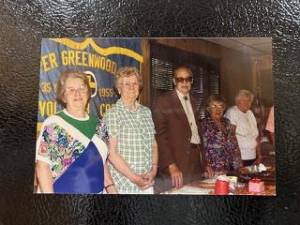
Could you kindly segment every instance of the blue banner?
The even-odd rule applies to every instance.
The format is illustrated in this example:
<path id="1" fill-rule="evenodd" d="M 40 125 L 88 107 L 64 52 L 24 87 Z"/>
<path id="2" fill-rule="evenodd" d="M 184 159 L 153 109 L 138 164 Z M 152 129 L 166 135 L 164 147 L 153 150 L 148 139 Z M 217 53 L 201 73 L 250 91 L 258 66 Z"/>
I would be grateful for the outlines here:
<path id="1" fill-rule="evenodd" d="M 125 66 L 133 66 L 140 69 L 143 59 L 140 39 L 94 38 L 55 38 L 51 39 L 43 39 L 41 49 L 40 75 L 39 92 L 38 117 L 38 131 L 42 122 L 49 116 L 54 114 L 63 108 L 56 102 L 56 82 L 61 72 L 68 70 L 78 70 L 86 73 L 89 79 L 92 90 L 92 97 L 88 109 L 90 114 L 102 117 L 107 110 L 116 102 L 117 96 L 113 90 L 114 80 L 114 76 L 118 68 Z"/>

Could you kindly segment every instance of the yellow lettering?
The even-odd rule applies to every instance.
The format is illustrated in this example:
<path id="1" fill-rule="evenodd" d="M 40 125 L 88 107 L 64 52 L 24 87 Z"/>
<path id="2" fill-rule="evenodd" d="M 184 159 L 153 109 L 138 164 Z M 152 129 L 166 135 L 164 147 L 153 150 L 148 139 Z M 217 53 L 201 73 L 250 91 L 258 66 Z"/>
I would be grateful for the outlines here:
<path id="1" fill-rule="evenodd" d="M 95 54 L 94 61 L 94 68 L 101 68 L 101 66 L 100 57 L 96 55 Z"/>
<path id="2" fill-rule="evenodd" d="M 46 102 L 44 101 L 39 101 L 39 108 L 40 114 L 43 118 L 45 114 L 45 108 Z"/>
<path id="3" fill-rule="evenodd" d="M 67 51 L 63 50 L 62 52 L 61 50 L 61 55 L 62 65 L 66 66 L 70 65 L 77 66 L 82 66 L 95 68 L 103 70 L 108 72 L 112 74 L 115 74 L 117 70 L 117 63 L 103 56 L 101 56 L 83 51 L 79 51 L 69 50 Z M 43 58 L 42 64 L 46 64 L 44 65 L 47 66 L 47 62 Z M 53 61 L 52 64 L 55 65 L 56 62 Z"/>
<path id="4" fill-rule="evenodd" d="M 105 66 L 106 62 L 104 57 L 101 57 L 100 62 L 100 68 L 103 70 L 105 70 Z"/>
<path id="5" fill-rule="evenodd" d="M 75 62 L 74 57 L 75 59 L 75 55 L 74 51 L 68 51 L 68 65 L 76 65 Z"/>
<path id="6" fill-rule="evenodd" d="M 57 105 L 56 101 L 39 101 L 39 108 L 40 114 L 42 117 L 47 116 L 47 117 L 52 115 L 56 113 L 56 105 Z"/>
<path id="7" fill-rule="evenodd" d="M 62 63 L 64 66 L 68 65 L 67 53 L 68 52 L 64 50 L 62 51 L 61 52 L 61 57 Z"/>
<path id="8" fill-rule="evenodd" d="M 40 86 L 42 92 L 46 93 L 50 93 L 52 90 L 51 83 L 49 82 L 42 82 Z"/>
<path id="9" fill-rule="evenodd" d="M 56 62 L 56 57 L 55 53 L 50 53 L 49 55 L 49 59 L 51 67 L 54 68 L 58 67 L 57 60 Z"/>
<path id="10" fill-rule="evenodd" d="M 94 65 L 94 55 L 92 54 L 88 54 L 88 66 L 91 67 L 95 68 Z"/>
<path id="11" fill-rule="evenodd" d="M 75 63 L 76 61 L 75 65 L 81 66 L 80 58 L 81 52 L 77 51 L 75 53 Z"/>
<path id="12" fill-rule="evenodd" d="M 112 74 L 116 74 L 117 69 L 117 65 L 116 62 L 112 62 L 111 68 L 111 72 Z"/>
<path id="13" fill-rule="evenodd" d="M 47 72 L 57 67 L 58 67 L 57 60 L 56 62 L 56 57 L 55 53 L 48 53 L 50 54 L 41 57 L 41 64 L 44 71 Z"/>
<path id="14" fill-rule="evenodd" d="M 82 61 L 81 62 L 82 66 L 88 66 L 87 61 L 87 52 L 82 52 L 82 59 L 81 57 Z"/>
<path id="15" fill-rule="evenodd" d="M 113 104 L 100 104 L 99 108 L 100 114 L 102 117 L 104 116 L 107 111 L 111 108 Z"/>
<path id="16" fill-rule="evenodd" d="M 111 60 L 107 59 L 106 61 L 106 65 L 105 70 L 107 71 L 111 71 Z"/>
<path id="17" fill-rule="evenodd" d="M 98 95 L 101 97 L 112 97 L 114 96 L 114 92 L 112 88 L 100 88 L 98 91 Z"/>

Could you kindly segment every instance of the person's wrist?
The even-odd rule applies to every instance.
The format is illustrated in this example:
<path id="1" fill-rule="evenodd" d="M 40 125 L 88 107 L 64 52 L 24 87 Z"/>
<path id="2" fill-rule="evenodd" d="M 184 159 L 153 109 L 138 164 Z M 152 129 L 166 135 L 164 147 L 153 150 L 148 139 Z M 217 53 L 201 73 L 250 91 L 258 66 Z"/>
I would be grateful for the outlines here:
<path id="1" fill-rule="evenodd" d="M 137 182 L 139 178 L 137 174 L 134 173 L 129 176 L 131 177 L 128 177 L 131 182 L 136 183 Z"/>
<path id="2" fill-rule="evenodd" d="M 111 183 L 105 186 L 105 188 L 106 190 L 110 188 L 112 188 L 116 185 L 113 183 Z"/>
<path id="3" fill-rule="evenodd" d="M 152 163 L 151 173 L 152 171 L 153 173 L 154 171 L 155 175 L 158 169 L 158 164 L 156 163 Z"/>
<path id="4" fill-rule="evenodd" d="M 168 166 L 169 170 L 172 170 L 173 171 L 177 169 L 177 167 L 175 163 L 173 163 Z"/>

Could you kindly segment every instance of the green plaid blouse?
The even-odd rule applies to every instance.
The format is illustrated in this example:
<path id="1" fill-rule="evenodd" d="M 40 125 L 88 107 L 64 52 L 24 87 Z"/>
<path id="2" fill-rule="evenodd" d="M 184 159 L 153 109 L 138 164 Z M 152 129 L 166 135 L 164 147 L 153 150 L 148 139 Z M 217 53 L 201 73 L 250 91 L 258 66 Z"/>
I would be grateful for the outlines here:
<path id="1" fill-rule="evenodd" d="M 155 131 L 150 109 L 139 104 L 136 111 L 132 112 L 125 107 L 120 98 L 113 107 L 105 114 L 104 119 L 108 129 L 108 133 L 110 137 L 116 137 L 118 142 L 117 146 L 117 150 L 133 171 L 138 174 L 143 174 L 149 172 L 152 166 L 152 146 L 154 142 L 154 137 Z M 119 191 L 128 193 L 133 192 L 139 192 L 139 187 L 133 183 L 126 177 L 119 173 L 111 164 L 109 167 L 113 179 L 116 186 Z"/>

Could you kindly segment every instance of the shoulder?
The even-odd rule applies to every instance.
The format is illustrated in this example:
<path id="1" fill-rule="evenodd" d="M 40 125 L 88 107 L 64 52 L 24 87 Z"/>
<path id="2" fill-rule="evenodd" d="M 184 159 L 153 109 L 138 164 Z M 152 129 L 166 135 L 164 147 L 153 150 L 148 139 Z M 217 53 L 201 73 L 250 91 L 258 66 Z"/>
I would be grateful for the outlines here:
<path id="1" fill-rule="evenodd" d="M 225 123 L 230 123 L 230 120 L 228 118 L 224 117 L 222 117 L 222 118 Z"/>
<path id="2" fill-rule="evenodd" d="M 234 114 L 238 112 L 237 109 L 237 107 L 236 106 L 232 106 L 230 107 L 226 110 L 226 114 Z"/>
<path id="3" fill-rule="evenodd" d="M 229 119 L 225 117 L 222 117 L 223 123 L 224 121 L 225 126 L 227 126 L 231 124 Z"/>
<path id="4" fill-rule="evenodd" d="M 52 115 L 46 118 L 43 123 L 44 126 L 48 126 L 52 124 L 58 123 L 58 124 L 64 119 L 58 115 L 60 114 L 54 114 L 56 115 Z"/>
<path id="5" fill-rule="evenodd" d="M 142 113 L 149 114 L 151 114 L 151 110 L 146 106 L 140 104 L 139 106 Z"/>
<path id="6" fill-rule="evenodd" d="M 255 120 L 256 120 L 254 113 L 250 110 L 247 111 L 247 116 L 252 119 Z"/>
<path id="7" fill-rule="evenodd" d="M 210 119 L 209 117 L 206 117 L 201 120 L 201 124 L 205 124 L 209 123 Z"/>
<path id="8" fill-rule="evenodd" d="M 163 105 L 163 107 L 167 107 L 171 105 L 174 99 L 178 98 L 178 97 L 175 91 L 173 90 L 174 91 L 169 91 L 165 93 L 160 94 L 159 96 L 154 99 L 154 108 L 157 107 L 161 108 Z"/>
<path id="9" fill-rule="evenodd" d="M 166 101 L 173 98 L 177 97 L 177 95 L 175 91 L 173 90 L 174 91 L 170 91 L 163 93 L 156 98 L 158 101 Z"/>
<path id="10" fill-rule="evenodd" d="M 206 130 L 208 128 L 210 121 L 211 120 L 207 117 L 206 117 L 202 119 L 200 123 L 202 130 Z"/>
<path id="11" fill-rule="evenodd" d="M 237 118 L 239 114 L 239 110 L 238 110 L 237 106 L 233 106 L 227 109 L 225 115 L 224 113 L 225 118 L 226 116 L 230 121 Z"/>

